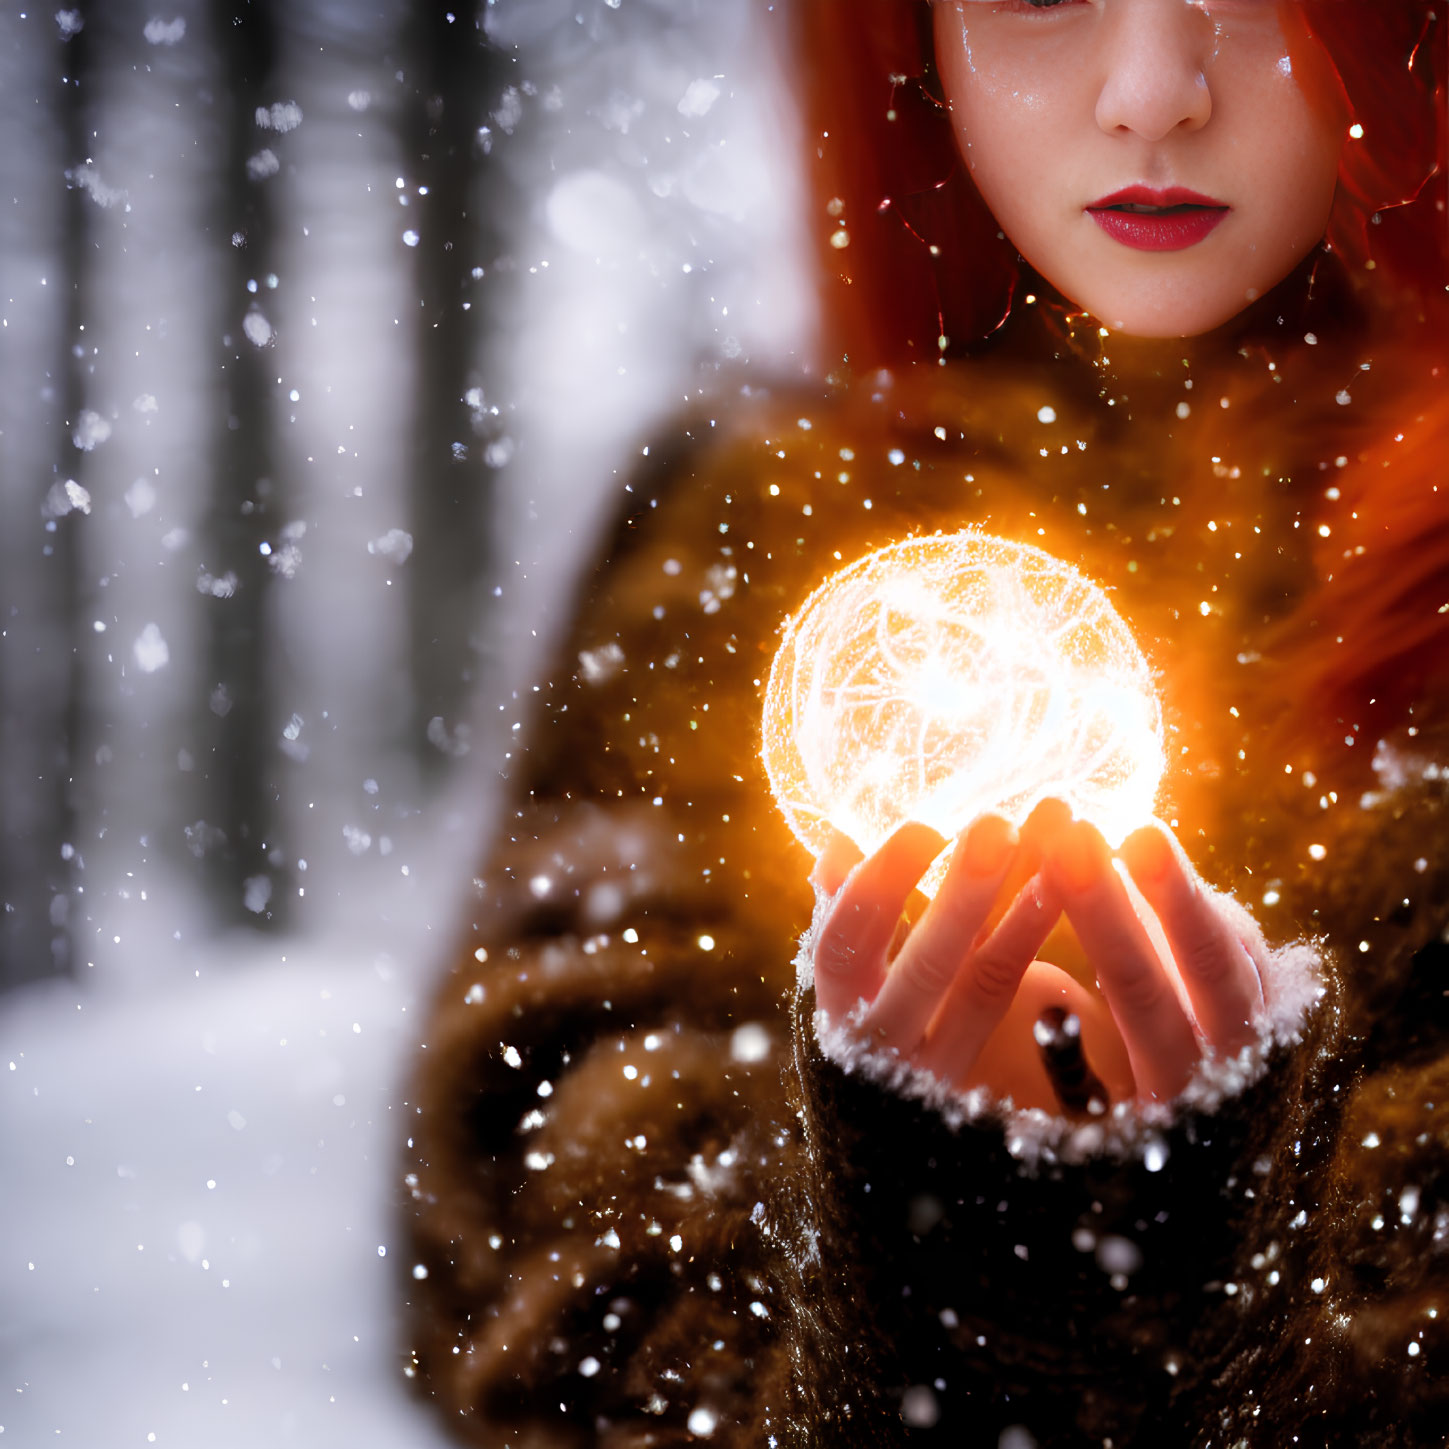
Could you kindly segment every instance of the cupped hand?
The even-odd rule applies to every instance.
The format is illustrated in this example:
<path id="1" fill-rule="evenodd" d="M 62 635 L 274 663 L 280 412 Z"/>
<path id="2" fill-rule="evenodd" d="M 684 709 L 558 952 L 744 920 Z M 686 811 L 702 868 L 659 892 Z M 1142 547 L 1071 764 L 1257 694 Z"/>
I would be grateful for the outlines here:
<path id="1" fill-rule="evenodd" d="M 937 895 L 908 927 L 903 914 L 922 875 L 945 842 L 925 826 L 905 825 L 867 860 L 838 838 L 818 861 L 814 879 L 831 899 L 812 953 L 818 1006 L 832 1022 L 859 1008 L 858 1033 L 867 1040 L 958 1087 L 984 1086 L 1018 1105 L 1076 1112 L 1126 1099 L 1167 1100 L 1182 1091 L 1205 1052 L 1230 1056 L 1257 1038 L 1266 948 L 1251 916 L 1203 884 L 1170 832 L 1155 823 L 1127 839 L 1116 862 L 1100 833 L 1055 801 L 1039 806 L 1019 833 L 1000 816 L 982 816 L 960 835 Z M 1085 958 L 1087 982 L 1038 956 L 1062 918 L 1069 922 Z"/>

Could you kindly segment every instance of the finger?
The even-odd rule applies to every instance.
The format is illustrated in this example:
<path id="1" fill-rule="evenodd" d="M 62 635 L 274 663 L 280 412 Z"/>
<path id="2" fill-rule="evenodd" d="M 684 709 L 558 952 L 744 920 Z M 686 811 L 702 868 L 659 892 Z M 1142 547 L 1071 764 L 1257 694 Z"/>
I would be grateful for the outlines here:
<path id="1" fill-rule="evenodd" d="M 973 1060 L 950 1078 L 962 1090 L 985 1088 L 995 1100 L 1021 1110 L 1036 1109 L 1056 1114 L 1060 1109 L 1057 1093 L 1033 1037 L 1033 1027 L 1040 1007 L 1039 992 L 1031 993 L 1031 1001 L 1020 991 L 973 1054 Z M 1024 977 L 1030 979 L 1039 963 L 1031 963 Z"/>
<path id="2" fill-rule="evenodd" d="M 893 836 L 849 876 L 823 922 L 813 953 L 817 1006 L 831 1018 L 842 1016 L 860 999 L 873 1000 L 880 985 L 892 936 L 909 893 L 944 844 L 942 837 L 928 827 L 913 823 L 900 827 Z"/>
<path id="3" fill-rule="evenodd" d="M 1202 1034 L 1218 1053 L 1232 1055 L 1257 1039 L 1255 1023 L 1263 1008 L 1263 990 L 1258 965 L 1233 924 L 1224 917 L 1219 900 L 1205 887 L 1163 827 L 1152 825 L 1135 832 L 1124 844 L 1120 854 L 1145 899 L 1162 924 Z"/>
<path id="4" fill-rule="evenodd" d="M 994 929 L 1034 876 L 1039 873 L 1047 850 L 1060 833 L 1072 820 L 1070 808 L 1059 799 L 1048 798 L 1041 801 L 1034 807 L 1021 827 L 1018 846 L 988 923 L 988 928 Z"/>
<path id="5" fill-rule="evenodd" d="M 1059 798 L 1049 797 L 1038 802 L 1033 808 L 1021 829 L 1023 856 L 1033 854 L 1038 864 L 1044 857 L 1045 852 L 1052 846 L 1070 824 L 1072 820 L 1071 808 Z"/>
<path id="6" fill-rule="evenodd" d="M 1046 879 L 1060 892 L 1064 908 L 1093 967 L 1126 1044 L 1139 1096 L 1151 1099 L 1174 1098 L 1186 1084 L 1201 1053 L 1184 1005 L 1113 867 L 1109 849 L 1097 829 L 1080 820 L 1065 832 L 1046 864 Z"/>
<path id="7" fill-rule="evenodd" d="M 812 884 L 816 886 L 827 896 L 834 896 L 843 884 L 850 871 L 862 861 L 864 855 L 849 837 L 839 832 L 831 831 L 824 850 L 817 859 L 810 877 Z"/>
<path id="8" fill-rule="evenodd" d="M 914 1053 L 941 1001 L 986 922 L 1016 850 L 1018 832 L 1001 816 L 988 815 L 978 818 L 960 838 L 947 871 L 933 901 L 905 941 L 862 1024 L 873 1041 L 906 1054 Z"/>
<path id="9" fill-rule="evenodd" d="M 946 1081 L 958 1081 L 973 1068 L 985 1044 L 1009 1012 L 1025 972 L 1060 914 L 1060 906 L 1039 878 L 1034 878 L 1021 892 L 991 934 L 974 948 L 956 975 L 927 1030 L 926 1040 L 916 1056 L 919 1065 Z"/>

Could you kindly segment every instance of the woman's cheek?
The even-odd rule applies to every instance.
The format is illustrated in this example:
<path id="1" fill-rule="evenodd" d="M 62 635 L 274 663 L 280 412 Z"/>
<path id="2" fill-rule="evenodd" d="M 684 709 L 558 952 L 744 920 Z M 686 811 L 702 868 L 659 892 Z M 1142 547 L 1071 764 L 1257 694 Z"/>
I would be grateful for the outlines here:
<path id="1" fill-rule="evenodd" d="M 1277 148 L 1261 157 L 1259 167 L 1248 172 L 1248 184 L 1257 189 L 1265 212 L 1270 216 L 1268 245 L 1289 259 L 1283 269 L 1285 274 L 1324 236 L 1335 193 L 1342 150 L 1342 133 L 1329 130 L 1319 117 L 1309 117 L 1304 108 L 1302 95 L 1296 92 L 1282 98 L 1287 104 L 1264 117 L 1264 134 L 1278 138 Z"/>
<path id="2" fill-rule="evenodd" d="M 1283 29 L 1282 53 L 1278 65 L 1279 71 L 1292 77 L 1297 93 L 1321 128 L 1336 140 L 1341 151 L 1350 117 L 1347 103 L 1334 64 L 1321 44 L 1309 32 L 1297 5 L 1278 7 Z"/>

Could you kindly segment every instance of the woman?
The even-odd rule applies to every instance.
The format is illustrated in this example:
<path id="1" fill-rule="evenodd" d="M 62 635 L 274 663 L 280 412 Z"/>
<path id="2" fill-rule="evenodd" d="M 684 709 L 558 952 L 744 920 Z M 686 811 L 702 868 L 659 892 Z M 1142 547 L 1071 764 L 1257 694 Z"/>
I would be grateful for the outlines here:
<path id="1" fill-rule="evenodd" d="M 417 1261 L 410 1366 L 464 1436 L 485 1444 L 801 1443 L 1232 1444 L 1440 1442 L 1449 1207 L 1440 1105 L 1448 1079 L 1440 797 L 1449 540 L 1442 510 L 1444 14 L 1422 3 L 1273 5 L 1265 0 L 959 0 L 930 9 L 893 0 L 802 0 L 790 19 L 813 72 L 833 374 L 827 386 L 714 399 L 651 454 L 514 769 L 516 808 L 481 882 L 467 952 L 442 990 L 416 1087 L 408 1182 Z M 798 986 L 790 962 L 812 909 L 804 861 L 767 801 L 752 722 L 780 623 L 823 577 L 873 546 L 972 521 L 1070 560 L 1107 586 L 1161 675 L 1173 762 L 1162 816 L 1123 850 L 1148 906 L 1130 904 L 1092 827 L 1051 817 L 976 824 L 934 909 L 903 926 L 911 884 L 943 842 L 909 828 L 844 879 L 848 848 L 816 863 L 826 905 Z M 1073 925 L 1087 959 L 1083 1054 L 1037 1035 L 1036 958 L 1061 944 L 1024 938 L 989 972 L 969 943 L 1020 888 Z M 1275 942 L 1321 941 L 1318 1007 L 1263 1012 L 1292 994 L 1245 908 Z M 1093 1138 L 1089 1079 L 1117 1040 L 1127 1052 Z M 859 1001 L 872 1053 L 820 1049 Z M 1244 1047 L 1237 1081 L 1215 1068 Z"/>
<path id="2" fill-rule="evenodd" d="M 1081 307 L 1131 339 L 1201 335 L 1230 322 L 1294 270 L 1328 229 L 1350 118 L 1327 52 L 1314 43 L 1302 12 L 1263 4 L 1214 7 L 1213 17 L 1194 5 L 975 4 L 963 0 L 934 7 L 940 69 L 951 118 L 975 188 L 1022 253 Z M 977 933 L 1012 862 L 1014 832 L 984 820 L 947 892 L 887 974 L 883 957 L 908 891 L 941 842 L 907 834 L 856 879 L 832 912 L 816 954 L 822 1011 L 835 1018 L 866 994 L 860 1025 L 868 1039 L 947 1079 L 968 1078 L 979 1054 L 1002 1059 L 1005 1043 L 991 1032 L 1008 1010 L 1028 1030 L 1050 997 L 1103 1033 L 1098 1055 L 1129 1056 L 1135 1077 L 1118 1092 L 1168 1100 L 1180 1094 L 1203 1048 L 1232 1056 L 1251 1040 L 1269 963 L 1255 928 L 1190 882 L 1190 866 L 1153 830 L 1132 839 L 1123 856 L 1172 937 L 1174 962 L 1193 965 L 1185 980 L 1147 937 L 1096 830 L 1079 822 L 1048 852 L 1042 893 L 1038 890 L 963 970 L 932 924 L 947 918 L 946 935 Z M 1066 902 L 1079 936 L 1092 941 L 1110 1013 L 1092 1021 L 1091 1001 L 1056 974 L 1027 968 Z M 1047 1092 L 1030 1051 L 1010 1050 L 986 1083 L 1021 1100 Z M 1118 341 L 1118 368 L 1150 374 L 1157 360 L 1133 341 Z"/>

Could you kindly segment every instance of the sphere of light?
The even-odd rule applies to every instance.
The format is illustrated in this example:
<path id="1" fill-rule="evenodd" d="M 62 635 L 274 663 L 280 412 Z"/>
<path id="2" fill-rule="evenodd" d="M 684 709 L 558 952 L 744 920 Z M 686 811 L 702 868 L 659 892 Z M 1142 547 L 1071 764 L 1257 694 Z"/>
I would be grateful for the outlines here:
<path id="1" fill-rule="evenodd" d="M 1037 548 L 973 532 L 914 538 L 876 551 L 825 580 L 788 622 L 768 679 L 763 718 L 763 757 L 771 788 L 795 836 L 817 856 L 837 830 L 869 855 L 905 821 L 921 821 L 951 839 L 982 812 L 995 811 L 1018 823 L 1045 797 L 1060 797 L 1115 844 L 1150 817 L 1164 767 L 1160 706 L 1147 662 L 1103 591 L 1075 569 Z M 932 894 L 946 866 L 939 859 L 920 887 Z"/>

